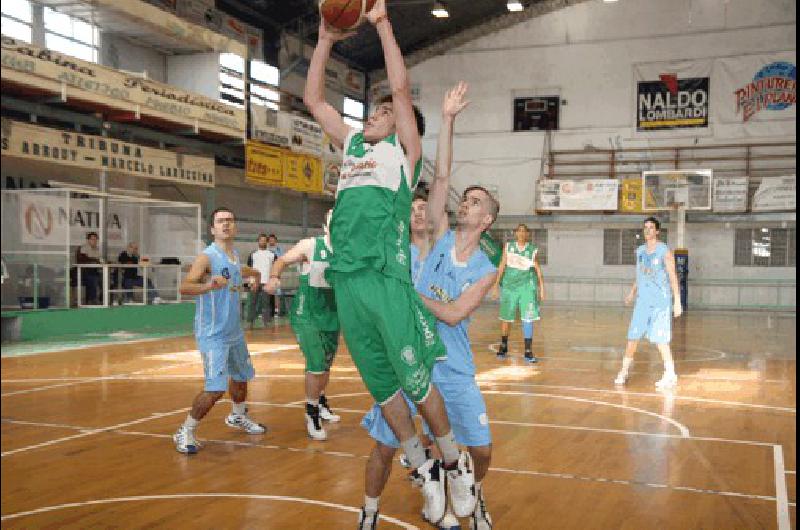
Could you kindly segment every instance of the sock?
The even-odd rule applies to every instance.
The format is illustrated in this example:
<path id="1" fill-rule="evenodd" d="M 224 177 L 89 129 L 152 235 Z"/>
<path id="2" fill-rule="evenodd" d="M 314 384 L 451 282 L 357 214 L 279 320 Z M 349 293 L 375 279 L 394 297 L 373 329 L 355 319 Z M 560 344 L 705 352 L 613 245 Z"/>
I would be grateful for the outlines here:
<path id="1" fill-rule="evenodd" d="M 418 437 L 415 434 L 414 436 L 405 441 L 401 441 L 400 444 L 409 460 L 411 467 L 415 469 L 420 467 L 428 460 L 423 446 Z"/>
<path id="2" fill-rule="evenodd" d="M 669 360 L 664 362 L 665 369 L 665 373 L 672 375 L 676 374 L 675 373 L 675 369 L 674 362 L 673 360 Z"/>
<path id="3" fill-rule="evenodd" d="M 501 337 L 502 346 L 505 347 L 507 347 L 508 343 L 508 336 L 506 335 Z"/>
<path id="4" fill-rule="evenodd" d="M 525 339 L 532 339 L 533 337 L 533 322 L 527 322 L 523 321 L 522 325 L 523 329 L 523 334 Z"/>
<path id="5" fill-rule="evenodd" d="M 525 338 L 524 341 L 525 348 L 525 352 L 527 353 L 532 351 L 532 339 L 530 338 Z"/>
<path id="6" fill-rule="evenodd" d="M 454 436 L 452 430 L 451 430 L 442 437 L 436 437 L 436 441 L 442 454 L 443 460 L 445 464 L 452 464 L 458 461 L 459 455 L 459 450 Z"/>
<path id="7" fill-rule="evenodd" d="M 199 420 L 194 419 L 191 415 L 187 415 L 187 417 L 183 425 L 186 429 L 190 430 L 194 430 L 199 424 Z"/>
<path id="8" fill-rule="evenodd" d="M 233 414 L 240 415 L 245 415 L 246 411 L 246 404 L 244 401 L 240 403 L 233 402 L 232 410 Z"/>
<path id="9" fill-rule="evenodd" d="M 327 400 L 325 395 L 324 392 L 321 392 L 320 395 L 318 402 L 319 400 L 319 405 L 323 406 L 327 406 Z"/>
<path id="10" fill-rule="evenodd" d="M 365 511 L 373 513 L 378 511 L 378 506 L 380 497 L 370 497 L 365 494 L 365 500 L 364 505 Z"/>
<path id="11" fill-rule="evenodd" d="M 475 487 L 476 497 L 480 498 L 481 493 L 482 481 L 476 481 L 475 483 Z"/>
<path id="12" fill-rule="evenodd" d="M 622 371 L 626 373 L 627 373 L 633 361 L 633 357 L 625 357 L 623 358 Z"/>

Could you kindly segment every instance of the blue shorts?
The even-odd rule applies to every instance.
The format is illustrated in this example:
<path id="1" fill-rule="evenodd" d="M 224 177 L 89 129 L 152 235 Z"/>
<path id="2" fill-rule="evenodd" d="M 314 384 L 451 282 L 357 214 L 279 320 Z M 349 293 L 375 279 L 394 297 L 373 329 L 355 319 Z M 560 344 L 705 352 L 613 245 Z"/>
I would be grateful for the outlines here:
<path id="1" fill-rule="evenodd" d="M 204 390 L 210 392 L 223 392 L 227 390 L 229 377 L 238 382 L 246 382 L 252 380 L 255 374 L 246 342 L 243 337 L 241 340 L 231 342 L 215 341 L 206 342 L 198 345 L 201 352 L 204 367 L 205 383 Z"/>
<path id="2" fill-rule="evenodd" d="M 652 343 L 657 344 L 669 344 L 671 340 L 672 308 L 668 305 L 653 306 L 648 304 L 636 302 L 627 335 L 628 340 L 639 340 L 646 335 L 648 340 Z"/>
<path id="3" fill-rule="evenodd" d="M 436 384 L 443 397 L 448 417 L 457 443 L 469 447 L 479 447 L 491 444 L 491 436 L 485 402 L 476 382 L 472 380 L 462 384 Z M 375 404 L 365 416 L 361 423 L 373 439 L 387 446 L 398 448 L 400 444 L 398 440 L 383 416 L 379 405 Z M 413 403 L 403 394 L 411 410 L 412 416 L 417 413 Z M 424 424 L 426 434 L 433 438 L 432 433 L 426 424 Z"/>

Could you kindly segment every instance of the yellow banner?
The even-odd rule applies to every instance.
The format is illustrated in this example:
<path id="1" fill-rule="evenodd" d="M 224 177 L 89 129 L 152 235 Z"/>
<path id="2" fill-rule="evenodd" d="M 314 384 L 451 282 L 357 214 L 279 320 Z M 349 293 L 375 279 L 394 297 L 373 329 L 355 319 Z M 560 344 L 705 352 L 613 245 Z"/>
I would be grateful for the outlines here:
<path id="1" fill-rule="evenodd" d="M 293 153 L 288 153 L 284 159 L 284 186 L 302 192 L 322 193 L 323 187 L 323 174 L 321 161 L 317 158 L 306 155 L 302 155 Z"/>
<path id="2" fill-rule="evenodd" d="M 642 193 L 643 185 L 641 177 L 624 179 L 620 180 L 619 212 L 640 213 L 644 211 L 643 206 Z M 648 198 L 648 208 L 656 208 L 656 202 L 650 191 Z"/>
<path id="3" fill-rule="evenodd" d="M 284 182 L 284 159 L 289 151 L 265 145 L 258 142 L 248 141 L 246 148 L 246 164 L 245 177 L 247 181 L 259 184 L 264 184 L 272 186 L 281 186 Z"/>

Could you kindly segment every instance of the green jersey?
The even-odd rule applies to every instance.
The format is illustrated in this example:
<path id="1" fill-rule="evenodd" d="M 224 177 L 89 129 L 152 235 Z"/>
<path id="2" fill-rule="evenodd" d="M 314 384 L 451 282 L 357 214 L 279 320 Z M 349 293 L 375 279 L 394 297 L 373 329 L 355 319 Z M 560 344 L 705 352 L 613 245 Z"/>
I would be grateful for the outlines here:
<path id="1" fill-rule="evenodd" d="M 506 265 L 501 284 L 505 287 L 513 288 L 530 285 L 535 289 L 537 285 L 534 279 L 534 271 L 533 267 L 538 247 L 532 243 L 528 243 L 521 249 L 515 241 L 506 244 Z"/>
<path id="2" fill-rule="evenodd" d="M 330 228 L 333 256 L 330 262 L 330 270 L 338 272 L 353 272 L 367 268 L 410 283 L 409 225 L 412 193 L 417 184 L 421 169 L 421 159 L 412 171 L 396 133 L 372 145 L 366 143 L 361 132 L 352 130 L 345 141 L 343 162 L 338 183 L 336 203 L 331 220 Z"/>
<path id="3" fill-rule="evenodd" d="M 480 240 L 480 245 L 481 249 L 486 255 L 494 266 L 498 267 L 502 258 L 502 245 L 500 244 L 486 232 L 482 232 Z"/>
<path id="4" fill-rule="evenodd" d="M 297 291 L 294 297 L 290 318 L 292 325 L 303 324 L 310 324 L 320 331 L 339 331 L 339 325 L 333 290 L 325 278 L 325 271 L 328 267 L 332 254 L 326 243 L 324 235 L 305 240 L 299 244 L 308 244 L 307 256 L 310 262 L 303 264 Z"/>

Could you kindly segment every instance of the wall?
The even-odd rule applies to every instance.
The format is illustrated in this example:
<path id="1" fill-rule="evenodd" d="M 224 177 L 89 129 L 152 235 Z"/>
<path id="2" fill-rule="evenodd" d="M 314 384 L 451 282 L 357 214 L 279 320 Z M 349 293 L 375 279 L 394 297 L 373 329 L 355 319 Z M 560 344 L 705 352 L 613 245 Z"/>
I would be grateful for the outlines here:
<path id="1" fill-rule="evenodd" d="M 167 77 L 166 82 L 171 85 L 182 88 L 215 100 L 219 99 L 219 53 L 207 53 L 204 54 L 176 55 L 167 57 Z"/>
<path id="2" fill-rule="evenodd" d="M 124 38 L 114 34 L 104 33 L 101 39 L 100 62 L 105 66 L 132 72 L 145 73 L 147 78 L 166 83 L 167 77 L 166 69 L 167 61 L 166 56 L 152 49 L 136 45 Z"/>

